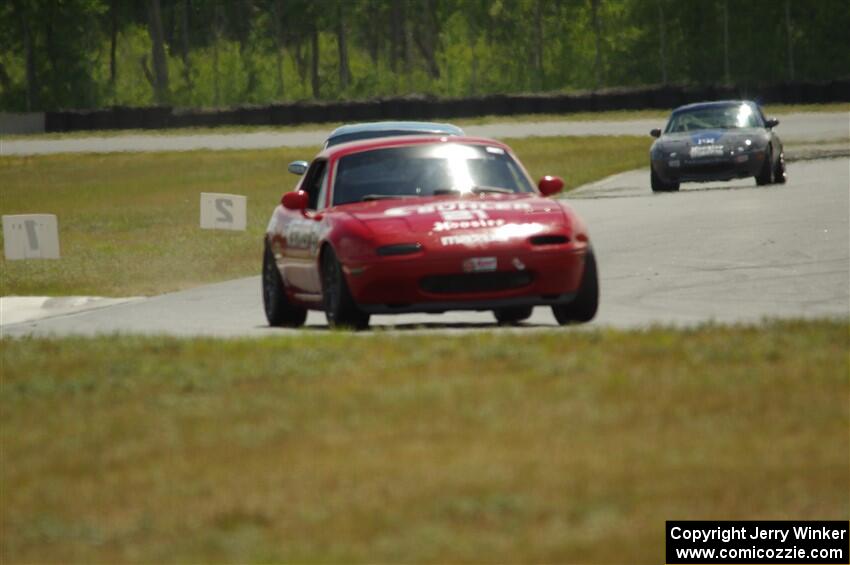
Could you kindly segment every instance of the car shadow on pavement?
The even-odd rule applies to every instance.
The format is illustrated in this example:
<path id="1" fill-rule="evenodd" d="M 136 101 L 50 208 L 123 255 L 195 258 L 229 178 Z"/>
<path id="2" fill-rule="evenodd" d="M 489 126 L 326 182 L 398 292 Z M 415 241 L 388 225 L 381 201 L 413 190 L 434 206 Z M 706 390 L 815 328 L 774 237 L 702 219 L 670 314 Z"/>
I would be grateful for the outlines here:
<path id="1" fill-rule="evenodd" d="M 404 331 L 427 330 L 478 330 L 538 328 L 551 328 L 558 327 L 550 324 L 540 324 L 527 322 L 510 325 L 500 325 L 494 322 L 490 323 L 454 322 L 443 323 L 435 322 L 429 322 L 427 323 L 409 323 L 378 325 L 371 326 L 370 330 L 378 332 L 383 331 Z"/>

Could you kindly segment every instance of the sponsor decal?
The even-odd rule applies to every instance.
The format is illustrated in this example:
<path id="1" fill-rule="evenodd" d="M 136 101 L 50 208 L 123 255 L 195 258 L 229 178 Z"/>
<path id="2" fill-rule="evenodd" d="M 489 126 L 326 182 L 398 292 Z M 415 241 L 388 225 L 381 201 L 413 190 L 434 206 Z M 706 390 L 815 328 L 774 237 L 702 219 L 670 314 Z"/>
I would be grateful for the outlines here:
<path id="1" fill-rule="evenodd" d="M 501 219 L 494 220 L 490 219 L 486 220 L 479 220 L 455 222 L 451 222 L 445 221 L 435 222 L 432 229 L 434 232 L 449 231 L 461 229 L 488 228 L 500 227 L 505 225 L 505 221 Z"/>
<path id="2" fill-rule="evenodd" d="M 691 135 L 691 141 L 693 145 L 712 145 L 717 143 L 720 138 L 724 135 L 724 131 L 700 131 Z"/>
<path id="3" fill-rule="evenodd" d="M 532 208 L 531 204 L 524 202 L 458 201 L 450 201 L 418 206 L 406 206 L 387 209 L 383 214 L 396 217 L 418 214 L 432 214 L 436 212 L 442 213 L 456 211 L 530 211 Z"/>
<path id="4" fill-rule="evenodd" d="M 724 147 L 721 145 L 701 145 L 699 146 L 692 146 L 689 151 L 690 157 L 697 157 L 720 156 L 724 155 Z"/>
<path id="5" fill-rule="evenodd" d="M 504 242 L 509 240 L 507 234 L 489 233 L 475 233 L 471 234 L 460 234 L 444 236 L 439 239 L 443 246 L 466 245 L 476 245 L 497 242 Z"/>
<path id="6" fill-rule="evenodd" d="M 437 232 L 461 229 L 490 228 L 499 227 L 505 224 L 505 220 L 501 219 L 490 219 L 486 211 L 478 209 L 474 210 L 443 210 L 439 211 L 442 221 L 435 222 L 431 230 Z"/>
<path id="7" fill-rule="evenodd" d="M 284 229 L 284 233 L 287 247 L 294 249 L 304 249 L 309 250 L 314 253 L 317 251 L 320 235 L 314 225 L 314 221 L 295 220 L 288 223 Z"/>

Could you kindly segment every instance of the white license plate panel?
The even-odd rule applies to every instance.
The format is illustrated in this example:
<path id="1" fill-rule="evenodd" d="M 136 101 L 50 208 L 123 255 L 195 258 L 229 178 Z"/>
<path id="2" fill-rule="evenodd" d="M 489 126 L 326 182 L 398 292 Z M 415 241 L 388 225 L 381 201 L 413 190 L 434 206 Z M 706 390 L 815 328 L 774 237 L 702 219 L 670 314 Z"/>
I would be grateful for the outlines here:
<path id="1" fill-rule="evenodd" d="M 702 145 L 698 146 L 694 146 L 690 148 L 690 157 L 695 158 L 705 157 L 722 156 L 724 152 L 724 149 L 722 145 Z"/>
<path id="2" fill-rule="evenodd" d="M 491 272 L 497 270 L 497 257 L 474 257 L 468 259 L 463 262 L 463 270 L 468 273 L 483 272 Z"/>

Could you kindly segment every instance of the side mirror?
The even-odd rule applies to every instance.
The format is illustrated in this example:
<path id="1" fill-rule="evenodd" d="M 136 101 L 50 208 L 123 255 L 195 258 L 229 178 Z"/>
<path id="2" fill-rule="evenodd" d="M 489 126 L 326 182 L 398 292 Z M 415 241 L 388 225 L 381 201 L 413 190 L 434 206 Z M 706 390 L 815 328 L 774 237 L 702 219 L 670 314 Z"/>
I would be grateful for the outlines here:
<path id="1" fill-rule="evenodd" d="M 304 191 L 299 190 L 285 193 L 281 200 L 282 205 L 287 209 L 291 210 L 302 211 L 306 209 L 308 205 L 309 199 L 308 193 Z"/>
<path id="2" fill-rule="evenodd" d="M 766 120 L 765 124 L 768 129 L 775 127 L 780 123 L 778 119 L 776 118 L 770 118 Z"/>
<path id="3" fill-rule="evenodd" d="M 655 138 L 659 138 L 661 135 L 661 131 L 659 128 L 655 128 L 650 131 L 650 135 Z"/>
<path id="4" fill-rule="evenodd" d="M 538 183 L 538 188 L 544 196 L 551 196 L 561 191 L 564 186 L 564 181 L 559 177 L 546 175 Z"/>
<path id="5" fill-rule="evenodd" d="M 288 171 L 293 174 L 300 176 L 304 174 L 308 170 L 309 164 L 305 161 L 299 161 L 301 160 L 292 162 L 288 166 Z"/>

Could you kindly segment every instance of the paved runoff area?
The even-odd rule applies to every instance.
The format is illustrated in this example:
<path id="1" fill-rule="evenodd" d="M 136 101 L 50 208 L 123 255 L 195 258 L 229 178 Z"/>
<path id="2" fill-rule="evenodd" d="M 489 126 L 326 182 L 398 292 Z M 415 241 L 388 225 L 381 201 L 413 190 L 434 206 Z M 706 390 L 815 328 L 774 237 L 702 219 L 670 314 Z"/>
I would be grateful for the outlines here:
<path id="1" fill-rule="evenodd" d="M 791 162 L 788 167 L 789 183 L 758 188 L 752 178 L 725 183 L 683 184 L 680 193 L 651 193 L 648 170 L 632 171 L 571 192 L 566 198 L 588 222 L 599 265 L 601 280 L 601 307 L 596 319 L 585 327 L 640 328 L 655 324 L 690 326 L 712 321 L 721 323 L 758 322 L 766 318 L 809 317 L 848 317 L 850 308 L 850 158 L 840 158 Z M 96 309 L 3 326 L 2 333 L 9 336 L 121 333 L 167 334 L 185 336 L 272 336 L 305 330 L 268 328 L 263 314 L 259 277 L 250 277 Z M 372 316 L 373 328 L 399 332 L 420 331 L 449 332 L 497 328 L 490 312 L 458 312 L 435 315 Z M 557 327 L 549 308 L 537 307 L 532 318 L 519 329 Z M 307 330 L 327 331 L 324 314 L 311 312 L 307 322 Z"/>

